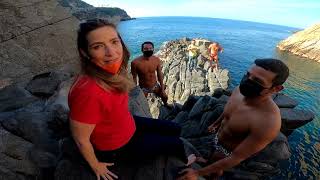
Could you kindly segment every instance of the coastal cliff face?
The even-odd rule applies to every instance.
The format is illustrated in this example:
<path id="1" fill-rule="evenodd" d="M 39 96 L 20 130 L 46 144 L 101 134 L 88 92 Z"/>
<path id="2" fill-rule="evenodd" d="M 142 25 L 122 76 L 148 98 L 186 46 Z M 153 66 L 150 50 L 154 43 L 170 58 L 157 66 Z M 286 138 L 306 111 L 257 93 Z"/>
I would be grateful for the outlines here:
<path id="1" fill-rule="evenodd" d="M 316 25 L 310 27 L 304 30 L 295 33 L 291 36 L 284 40 L 280 42 L 277 46 L 281 51 L 285 51 L 290 52 L 296 55 L 310 59 L 320 62 L 320 24 L 316 24 Z"/>
<path id="2" fill-rule="evenodd" d="M 95 7 L 84 2 L 80 0 L 58 0 L 58 1 L 62 6 L 70 9 L 72 14 L 80 20 L 83 20 L 95 18 L 102 18 L 107 19 L 112 22 L 116 24 L 120 21 L 123 21 L 132 19 L 126 12 L 125 10 L 115 7 Z"/>
<path id="3" fill-rule="evenodd" d="M 2 0 L 0 4 L 0 77 L 0 89 L 5 86 L 13 83 L 24 82 L 33 76 L 42 72 L 64 68 L 68 69 L 69 65 L 73 67 L 72 72 L 78 61 L 78 57 L 76 47 L 76 31 L 79 21 L 73 16 L 55 0 L 48 0 L 44 1 L 38 0 L 22 0 L 16 1 L 6 0 Z"/>
<path id="4" fill-rule="evenodd" d="M 78 27 L 79 21 L 76 17 L 80 19 L 85 19 L 99 17 L 106 18 L 112 22 L 116 23 L 122 20 L 131 19 L 124 10 L 117 8 L 96 8 L 79 0 L 23 0 L 16 1 L 6 0 L 2 0 L 0 3 L 0 83 L 0 89 L 13 83 L 25 82 L 35 75 L 41 73 L 62 69 L 71 72 L 79 72 L 79 67 L 78 53 L 76 47 L 76 31 Z"/>

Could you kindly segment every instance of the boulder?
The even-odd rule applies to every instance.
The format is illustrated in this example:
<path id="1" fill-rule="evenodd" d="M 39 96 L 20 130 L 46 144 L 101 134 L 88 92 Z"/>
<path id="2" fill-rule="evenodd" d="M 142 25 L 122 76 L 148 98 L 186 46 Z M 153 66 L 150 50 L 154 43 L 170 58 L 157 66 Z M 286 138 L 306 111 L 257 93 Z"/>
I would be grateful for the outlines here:
<path id="1" fill-rule="evenodd" d="M 34 76 L 31 81 L 27 84 L 26 89 L 27 90 L 32 94 L 36 96 L 43 97 L 45 98 L 53 95 L 62 81 L 64 81 L 68 79 L 70 79 L 70 74 L 66 73 L 48 72 L 49 73 L 45 73 Z"/>
<path id="2" fill-rule="evenodd" d="M 273 95 L 273 100 L 277 105 L 280 108 L 293 108 L 297 106 L 298 104 L 295 100 L 284 94 L 280 93 Z"/>
<path id="3" fill-rule="evenodd" d="M 27 91 L 23 88 L 19 86 L 15 85 L 10 85 L 12 86 L 8 86 L 0 90 L 0 112 L 10 111 L 18 109 L 23 107 L 38 100 L 39 99 L 33 96 Z"/>
<path id="4" fill-rule="evenodd" d="M 282 121 L 281 131 L 285 134 L 288 135 L 290 135 L 294 129 L 298 128 L 310 122 L 314 119 L 314 115 L 312 112 L 305 110 L 294 109 L 288 108 L 280 108 L 280 110 Z"/>
<path id="5" fill-rule="evenodd" d="M 38 177 L 39 175 L 40 168 L 36 166 L 33 162 L 29 160 L 29 155 L 33 146 L 31 143 L 7 131 L 1 126 L 0 127 L 0 179 L 19 179 L 24 180 Z"/>
<path id="6" fill-rule="evenodd" d="M 143 92 L 139 86 L 137 86 L 132 90 L 130 91 L 129 96 L 130 96 L 129 103 L 129 109 L 132 114 L 137 116 L 148 117 L 152 117 L 149 107 L 147 99 L 145 97 Z"/>
<path id="7" fill-rule="evenodd" d="M 39 112 L 35 113 L 27 112 L 17 112 L 14 117 L 7 119 L 3 120 L 1 123 L 3 127 L 12 133 L 17 135 L 36 145 L 36 146 L 45 150 L 53 153 L 58 154 L 58 142 L 51 137 L 53 133 L 48 127 L 48 122 L 54 120 L 54 114 L 50 112 Z"/>

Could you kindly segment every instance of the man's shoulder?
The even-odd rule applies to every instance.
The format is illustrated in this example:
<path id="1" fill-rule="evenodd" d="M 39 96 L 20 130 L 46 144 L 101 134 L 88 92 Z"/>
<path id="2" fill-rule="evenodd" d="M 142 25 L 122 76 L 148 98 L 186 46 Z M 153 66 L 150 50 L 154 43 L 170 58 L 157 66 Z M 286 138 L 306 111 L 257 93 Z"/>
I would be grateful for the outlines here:
<path id="1" fill-rule="evenodd" d="M 153 55 L 149 58 L 151 58 L 151 60 L 157 63 L 159 63 L 161 61 L 160 58 L 154 55 Z"/>
<path id="2" fill-rule="evenodd" d="M 252 126 L 260 130 L 265 132 L 268 131 L 273 131 L 279 129 L 281 125 L 281 117 L 279 108 L 272 105 L 269 105 L 271 106 L 265 109 L 260 109 L 254 112 L 254 114 L 250 117 L 251 119 Z"/>
<path id="3" fill-rule="evenodd" d="M 140 62 L 142 58 L 142 56 L 140 56 L 136 57 L 136 58 L 132 60 L 131 64 L 136 64 Z"/>

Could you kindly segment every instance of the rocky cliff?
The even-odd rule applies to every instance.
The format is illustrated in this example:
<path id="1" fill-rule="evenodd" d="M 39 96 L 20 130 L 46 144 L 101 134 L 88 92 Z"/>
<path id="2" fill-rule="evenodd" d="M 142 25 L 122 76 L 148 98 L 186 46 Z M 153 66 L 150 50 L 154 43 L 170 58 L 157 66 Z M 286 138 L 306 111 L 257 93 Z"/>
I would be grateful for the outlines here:
<path id="1" fill-rule="evenodd" d="M 73 15 L 79 19 L 79 20 L 83 20 L 95 18 L 104 18 L 114 23 L 118 23 L 119 21 L 123 21 L 132 19 L 126 12 L 125 10 L 115 7 L 95 7 L 88 4 L 80 0 L 58 0 L 58 1 L 62 6 L 70 9 Z"/>
<path id="2" fill-rule="evenodd" d="M 124 10 L 117 8 L 96 8 L 79 0 L 23 0 L 15 1 L 7 0 L 1 0 L 0 5 L 0 89 L 5 86 L 14 83 L 25 82 L 35 75 L 40 73 L 62 69 L 72 72 L 76 72 L 80 69 L 76 69 L 78 62 L 78 54 L 76 48 L 76 31 L 78 27 L 79 21 L 73 14 L 82 19 L 98 17 L 109 18 L 110 21 L 117 22 L 130 18 Z"/>
<path id="3" fill-rule="evenodd" d="M 40 73 L 63 68 L 68 69 L 69 65 L 73 67 L 70 71 L 75 70 L 75 66 L 78 62 L 78 57 L 76 47 L 76 31 L 79 21 L 73 16 L 55 0 L 21 0 L 17 1 L 3 0 L 0 3 L 0 88 L 12 83 L 21 82 L 25 82 L 35 75 Z"/>
<path id="4" fill-rule="evenodd" d="M 277 46 L 281 51 L 287 51 L 299 56 L 314 60 L 318 62 L 320 62 L 320 24 L 316 24 L 316 25 L 310 27 L 304 30 L 296 32 L 291 36 L 284 40 L 280 42 Z"/>
<path id="5" fill-rule="evenodd" d="M 164 75 L 164 84 L 166 87 L 166 92 L 168 95 L 168 101 L 170 104 L 174 103 L 183 104 L 187 99 L 191 95 L 197 96 L 212 95 L 218 91 L 228 91 L 229 75 L 229 70 L 221 68 L 217 70 L 211 70 L 209 67 L 209 57 L 207 49 L 211 41 L 204 39 L 194 39 L 196 47 L 198 48 L 197 53 L 196 66 L 190 69 L 189 64 L 187 46 L 191 44 L 191 39 L 185 38 L 169 41 L 164 43 L 156 54 L 162 60 L 162 71 Z M 150 105 L 151 112 L 154 118 L 158 118 L 161 110 L 161 100 L 152 96 L 147 98 Z"/>

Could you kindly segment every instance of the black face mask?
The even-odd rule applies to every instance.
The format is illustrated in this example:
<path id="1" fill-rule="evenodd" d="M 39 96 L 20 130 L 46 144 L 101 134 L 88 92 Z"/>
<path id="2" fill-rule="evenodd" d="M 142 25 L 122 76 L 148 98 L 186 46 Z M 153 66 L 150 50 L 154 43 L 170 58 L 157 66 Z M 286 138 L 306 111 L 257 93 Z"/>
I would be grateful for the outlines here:
<path id="1" fill-rule="evenodd" d="M 153 51 L 151 50 L 147 51 L 143 51 L 144 58 L 145 57 L 151 57 L 153 55 Z"/>
<path id="2" fill-rule="evenodd" d="M 240 83 L 239 89 L 241 94 L 246 97 L 251 97 L 251 98 L 260 96 L 260 93 L 265 89 L 267 89 L 256 82 L 250 79 L 248 75 L 244 75 Z"/>

